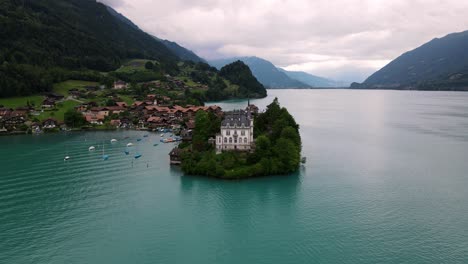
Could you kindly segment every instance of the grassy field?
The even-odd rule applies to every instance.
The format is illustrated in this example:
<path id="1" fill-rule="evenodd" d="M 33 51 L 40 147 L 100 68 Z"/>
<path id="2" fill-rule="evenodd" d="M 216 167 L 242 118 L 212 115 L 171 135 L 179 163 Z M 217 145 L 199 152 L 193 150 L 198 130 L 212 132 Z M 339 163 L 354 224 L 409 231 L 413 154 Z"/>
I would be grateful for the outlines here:
<path id="1" fill-rule="evenodd" d="M 77 88 L 79 89 L 88 86 L 95 86 L 99 85 L 98 83 L 94 82 L 85 81 L 73 80 L 67 80 L 67 81 L 59 83 L 54 84 L 53 88 L 54 92 L 62 95 L 67 96 L 70 89 Z"/>
<path id="2" fill-rule="evenodd" d="M 147 62 L 151 60 L 138 59 L 134 59 L 136 60 L 131 60 L 122 65 L 118 70 L 117 68 L 117 72 L 121 72 L 132 73 L 136 71 L 143 71 L 147 70 L 145 68 L 146 61 Z M 156 61 L 151 61 L 154 63 L 159 63 Z"/>
<path id="3" fill-rule="evenodd" d="M 63 121 L 64 119 L 64 113 L 70 109 L 72 109 L 79 104 L 78 102 L 70 100 L 69 100 L 58 103 L 57 107 L 57 111 L 51 111 L 53 110 L 43 112 L 38 116 L 35 117 L 42 121 L 48 118 L 53 118 L 59 121 Z"/>
<path id="4" fill-rule="evenodd" d="M 40 107 L 44 98 L 43 96 L 37 95 L 33 95 L 35 96 L 20 97 L 0 98 L 0 105 L 2 105 L 9 108 L 14 108 L 22 106 L 26 106 L 28 101 L 32 104 L 37 107 Z"/>
<path id="5" fill-rule="evenodd" d="M 132 97 L 125 95 L 120 95 L 119 93 L 118 97 L 120 97 L 123 101 L 127 103 L 128 106 L 129 104 L 129 106 L 133 104 L 134 100 Z"/>

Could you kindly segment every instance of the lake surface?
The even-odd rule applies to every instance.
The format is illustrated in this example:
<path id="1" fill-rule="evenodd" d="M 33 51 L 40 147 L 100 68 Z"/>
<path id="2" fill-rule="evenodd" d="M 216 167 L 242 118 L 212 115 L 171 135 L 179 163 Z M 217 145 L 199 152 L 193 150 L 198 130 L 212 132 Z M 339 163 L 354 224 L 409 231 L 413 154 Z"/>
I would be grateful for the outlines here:
<path id="1" fill-rule="evenodd" d="M 315 90 L 270 90 L 268 98 L 251 101 L 263 109 L 276 95 L 300 123 L 304 154 L 308 162 L 297 174 L 285 177 L 272 177 L 240 181 L 229 181 L 183 176 L 179 170 L 168 165 L 168 154 L 173 144 L 152 145 L 159 141 L 159 135 L 133 131 L 76 133 L 32 136 L 0 136 L 0 263 L 298 263 L 468 263 L 468 93 L 446 92 Z M 225 109 L 245 107 L 246 100 L 219 103 Z M 135 143 L 130 156 L 123 154 L 127 142 Z M 101 160 L 103 142 L 110 158 L 106 161 Z M 135 152 L 143 154 L 139 160 L 132 160 Z M 97 146 L 96 152 L 87 152 L 90 145 Z M 120 139 L 118 143 L 111 145 L 110 138 Z M 72 156 L 68 162 L 63 161 L 64 155 Z"/>

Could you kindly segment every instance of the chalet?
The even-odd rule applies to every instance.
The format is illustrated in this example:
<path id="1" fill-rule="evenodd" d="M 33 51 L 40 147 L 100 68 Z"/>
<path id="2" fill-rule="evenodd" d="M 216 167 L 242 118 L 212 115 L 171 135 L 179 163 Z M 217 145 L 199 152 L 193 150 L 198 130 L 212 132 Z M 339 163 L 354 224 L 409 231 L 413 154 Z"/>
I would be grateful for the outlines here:
<path id="1" fill-rule="evenodd" d="M 217 153 L 228 150 L 250 151 L 252 146 L 254 142 L 253 136 L 253 132 L 254 126 L 253 119 L 250 112 L 239 110 L 230 112 L 226 112 L 224 119 L 221 124 L 221 132 L 216 135 L 216 149 Z"/>
<path id="2" fill-rule="evenodd" d="M 194 120 L 190 120 L 186 122 L 185 123 L 185 127 L 186 125 L 187 129 L 195 129 L 195 122 Z"/>
<path id="3" fill-rule="evenodd" d="M 81 104 L 77 106 L 75 106 L 75 110 L 79 112 L 83 112 L 87 111 L 88 107 L 88 105 L 86 104 Z"/>
<path id="4" fill-rule="evenodd" d="M 182 160 L 181 158 L 182 150 L 177 147 L 176 147 L 172 149 L 173 150 L 169 153 L 170 159 L 170 164 L 173 165 L 180 165 Z"/>
<path id="5" fill-rule="evenodd" d="M 127 88 L 127 83 L 123 81 L 120 80 L 115 82 L 114 81 L 113 88 L 114 89 L 118 90 Z"/>
<path id="6" fill-rule="evenodd" d="M 58 124 L 57 120 L 56 120 L 52 118 L 47 118 L 49 119 L 44 120 L 42 123 L 43 128 L 49 129 L 54 128 L 58 126 Z"/>
<path id="7" fill-rule="evenodd" d="M 0 108 L 0 120 L 5 119 L 3 118 L 8 118 L 11 114 L 13 111 L 13 109 L 9 108 Z"/>
<path id="8" fill-rule="evenodd" d="M 48 93 L 47 92 L 46 97 L 54 100 L 56 101 L 61 100 L 65 97 L 63 95 L 55 93 Z"/>
<path id="9" fill-rule="evenodd" d="M 189 129 L 185 129 L 181 131 L 180 135 L 182 138 L 182 140 L 188 142 L 188 141 L 192 141 L 193 131 L 194 130 Z"/>
<path id="10" fill-rule="evenodd" d="M 133 121 L 128 118 L 121 118 L 120 121 L 120 127 L 123 128 L 132 128 L 133 126 Z"/>
<path id="11" fill-rule="evenodd" d="M 96 102 L 92 101 L 90 102 L 89 102 L 86 104 L 90 107 L 97 107 L 98 105 Z"/>
<path id="12" fill-rule="evenodd" d="M 103 115 L 90 113 L 86 113 L 85 115 L 84 113 L 85 118 L 88 123 L 93 124 L 102 125 L 105 118 L 105 116 Z"/>
<path id="13" fill-rule="evenodd" d="M 111 120 L 110 123 L 110 125 L 116 127 L 120 127 L 121 125 L 121 121 L 118 119 L 114 119 L 116 120 Z"/>
<path id="14" fill-rule="evenodd" d="M 125 102 L 116 102 L 115 104 L 120 107 L 127 108 L 128 106 L 129 105 Z"/>
<path id="15" fill-rule="evenodd" d="M 222 109 L 221 107 L 216 105 L 212 105 L 207 108 L 207 111 L 211 112 L 216 115 L 218 116 L 222 116 L 223 112 L 222 113 Z M 258 109 L 257 107 L 257 111 L 258 113 Z"/>
<path id="16" fill-rule="evenodd" d="M 54 108 L 56 104 L 54 99 L 52 98 L 46 98 L 42 103 L 42 108 Z"/>
<path id="17" fill-rule="evenodd" d="M 166 122 L 166 120 L 160 117 L 155 116 L 151 116 L 146 120 L 148 128 L 156 128 L 164 126 Z"/>
<path id="18" fill-rule="evenodd" d="M 15 130 L 20 126 L 24 124 L 26 120 L 26 117 L 23 115 L 15 114 L 11 114 L 10 116 L 2 120 L 3 126 L 10 130 Z"/>
<path id="19" fill-rule="evenodd" d="M 259 108 L 256 106 L 252 104 L 248 103 L 248 105 L 245 110 L 248 112 L 252 113 L 253 115 L 257 115 L 259 111 Z"/>

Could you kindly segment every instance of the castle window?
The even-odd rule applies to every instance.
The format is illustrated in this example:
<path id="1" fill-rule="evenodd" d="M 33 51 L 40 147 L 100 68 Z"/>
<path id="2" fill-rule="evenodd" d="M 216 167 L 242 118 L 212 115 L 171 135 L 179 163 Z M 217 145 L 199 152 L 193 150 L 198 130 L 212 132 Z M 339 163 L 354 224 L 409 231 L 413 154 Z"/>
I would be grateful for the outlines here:
<path id="1" fill-rule="evenodd" d="M 247 137 L 245 138 L 244 139 L 244 143 L 247 143 L 248 139 L 247 141 Z"/>
<path id="2" fill-rule="evenodd" d="M 241 132 L 241 136 L 245 136 L 245 130 L 242 130 Z"/>
<path id="3" fill-rule="evenodd" d="M 227 139 L 228 138 L 224 137 L 224 143 L 227 143 Z"/>
<path id="4" fill-rule="evenodd" d="M 229 143 L 232 143 L 232 137 L 229 138 Z"/>

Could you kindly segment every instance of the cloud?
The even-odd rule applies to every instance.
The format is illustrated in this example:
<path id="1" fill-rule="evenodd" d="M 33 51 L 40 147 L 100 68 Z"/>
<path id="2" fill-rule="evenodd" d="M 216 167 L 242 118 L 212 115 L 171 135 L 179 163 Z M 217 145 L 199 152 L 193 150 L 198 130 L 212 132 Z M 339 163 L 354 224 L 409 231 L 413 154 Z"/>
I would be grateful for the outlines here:
<path id="1" fill-rule="evenodd" d="M 433 38 L 468 29 L 468 21 L 465 16 L 468 11 L 468 2 L 456 0 L 411 0 L 294 0 L 239 0 L 235 1 L 223 0 L 202 0 L 196 1 L 182 0 L 164 1 L 142 0 L 101 0 L 113 7 L 136 23 L 142 29 L 159 37 L 176 41 L 208 59 L 235 56 L 254 56 L 262 57 L 281 67 L 307 71 L 319 75 L 335 78 L 345 77 L 357 81 L 361 81 L 370 74 L 404 52 L 415 48 Z"/>

